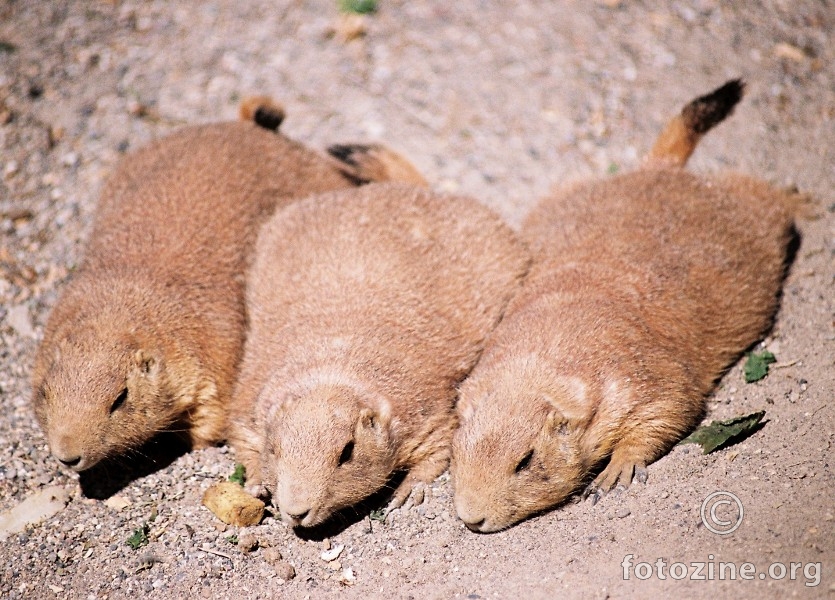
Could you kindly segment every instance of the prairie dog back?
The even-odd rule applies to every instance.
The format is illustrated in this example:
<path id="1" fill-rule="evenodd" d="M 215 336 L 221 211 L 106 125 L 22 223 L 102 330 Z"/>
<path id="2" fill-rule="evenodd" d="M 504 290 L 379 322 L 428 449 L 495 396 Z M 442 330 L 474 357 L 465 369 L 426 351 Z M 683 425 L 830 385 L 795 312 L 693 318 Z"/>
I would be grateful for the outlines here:
<path id="1" fill-rule="evenodd" d="M 453 409 L 455 387 L 476 361 L 487 333 L 493 328 L 528 265 L 527 255 L 509 228 L 488 210 L 468 198 L 440 196 L 411 186 L 373 184 L 354 191 L 337 192 L 308 199 L 272 219 L 261 232 L 248 293 L 251 326 L 233 408 L 236 425 L 233 442 L 249 472 L 268 487 L 286 522 L 309 527 L 325 521 L 334 511 L 352 505 L 384 486 L 394 471 L 410 471 L 395 495 L 395 504 L 404 501 L 415 484 L 432 480 L 446 468 L 451 434 L 456 422 Z"/>
<path id="2" fill-rule="evenodd" d="M 655 331 L 657 344 L 666 344 L 670 351 L 686 353 L 681 362 L 700 365 L 694 381 L 701 394 L 707 394 L 726 367 L 766 329 L 777 306 L 792 219 L 791 198 L 761 181 L 735 174 L 704 177 L 673 168 L 647 168 L 599 181 L 567 192 L 560 190 L 543 202 L 526 218 L 522 233 L 539 263 L 535 271 L 543 276 L 532 279 L 525 298 L 556 285 L 569 289 L 557 280 L 575 281 L 579 272 L 588 273 L 584 286 L 593 285 L 594 293 L 625 299 L 633 305 L 637 316 Z"/>
<path id="3" fill-rule="evenodd" d="M 596 468 L 606 467 L 586 490 L 597 499 L 615 486 L 646 479 L 646 465 L 660 457 L 703 417 L 704 398 L 727 366 L 768 330 L 776 310 L 792 228 L 792 199 L 767 184 L 741 175 L 697 176 L 681 170 L 702 134 L 728 114 L 741 96 L 741 82 L 732 82 L 693 102 L 666 127 L 642 168 L 632 173 L 565 186 L 542 200 L 525 221 L 522 231 L 535 259 L 522 291 L 511 301 L 502 322 L 488 340 L 482 359 L 461 387 L 459 406 L 461 425 L 454 438 L 452 467 L 457 515 L 473 530 L 493 532 L 562 502 L 585 485 Z"/>
<path id="4" fill-rule="evenodd" d="M 220 441 L 225 437 L 226 408 L 243 347 L 245 318 L 244 277 L 259 226 L 274 210 L 311 193 L 356 185 L 332 159 L 274 132 L 284 114 L 277 106 L 253 108 L 255 122 L 232 122 L 188 127 L 125 157 L 102 189 L 95 222 L 82 265 L 67 284 L 49 318 L 33 371 L 33 406 L 53 453 L 63 464 L 81 472 L 105 458 L 134 450 L 162 429 L 186 429 L 194 447 Z"/>

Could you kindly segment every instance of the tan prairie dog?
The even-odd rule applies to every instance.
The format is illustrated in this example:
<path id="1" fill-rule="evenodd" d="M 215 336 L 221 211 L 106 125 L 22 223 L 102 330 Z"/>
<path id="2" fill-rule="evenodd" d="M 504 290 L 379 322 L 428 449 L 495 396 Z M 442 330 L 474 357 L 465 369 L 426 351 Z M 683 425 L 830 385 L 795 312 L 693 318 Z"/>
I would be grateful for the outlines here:
<path id="1" fill-rule="evenodd" d="M 530 245 L 535 259 L 529 277 L 487 343 L 480 362 L 460 388 L 460 428 L 454 436 L 452 467 L 456 512 L 472 531 L 493 532 L 560 503 L 589 482 L 590 474 L 606 466 L 587 489 L 596 500 L 617 484 L 628 487 L 633 477 L 646 481 L 646 465 L 661 457 L 703 417 L 704 399 L 729 364 L 768 330 L 777 307 L 793 226 L 792 198 L 760 181 L 740 175 L 696 176 L 681 169 L 703 133 L 730 113 L 742 95 L 743 83 L 735 80 L 692 102 L 666 127 L 644 165 L 637 172 L 571 185 L 542 200 L 523 224 L 523 237 Z"/>
<path id="2" fill-rule="evenodd" d="M 278 208 L 311 193 L 353 186 L 363 179 L 364 156 L 360 147 L 352 147 L 352 165 L 318 154 L 275 132 L 284 116 L 282 110 L 262 97 L 243 103 L 242 121 L 188 127 L 124 158 L 103 189 L 83 263 L 68 282 L 50 316 L 35 361 L 32 380 L 34 409 L 54 455 L 65 465 L 81 472 L 105 458 L 131 452 L 162 429 L 187 430 L 195 448 L 225 437 L 226 408 L 243 347 L 245 319 L 244 276 L 259 225 Z M 372 146 L 371 163 L 386 150 Z"/>
<path id="3" fill-rule="evenodd" d="M 496 215 L 469 198 L 444 196 L 411 186 L 374 184 L 361 188 L 320 195 L 300 202 L 272 218 L 260 233 L 246 296 L 251 322 L 240 377 L 233 400 L 231 441 L 248 472 L 250 489 L 265 485 L 286 524 L 305 527 L 319 525 L 340 509 L 348 507 L 385 488 L 394 473 L 409 471 L 393 495 L 391 507 L 400 506 L 416 486 L 416 502 L 424 484 L 432 481 L 447 467 L 452 433 L 457 423 L 454 412 L 455 387 L 475 363 L 487 334 L 494 327 L 528 267 L 529 256 L 510 229 Z"/>

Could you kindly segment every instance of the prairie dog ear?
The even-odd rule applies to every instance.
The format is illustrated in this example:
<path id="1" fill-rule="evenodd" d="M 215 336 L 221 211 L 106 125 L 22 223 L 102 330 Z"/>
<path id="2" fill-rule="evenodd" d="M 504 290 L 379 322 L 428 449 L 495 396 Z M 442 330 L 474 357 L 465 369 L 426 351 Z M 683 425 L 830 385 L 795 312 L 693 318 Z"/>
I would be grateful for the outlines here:
<path id="1" fill-rule="evenodd" d="M 381 426 L 379 415 L 372 409 L 367 407 L 361 409 L 357 425 L 358 428 L 376 431 L 379 431 Z"/>
<path id="2" fill-rule="evenodd" d="M 161 362 L 155 353 L 140 349 L 134 354 L 134 362 L 141 375 L 146 376 L 154 376 L 158 374 L 161 368 Z"/>
<path id="3" fill-rule="evenodd" d="M 277 458 L 281 456 L 281 446 L 275 438 L 275 436 L 268 433 L 264 439 L 264 446 L 262 451 L 262 455 L 268 457 Z M 263 471 L 267 466 L 268 461 L 263 461 L 261 468 Z"/>
<path id="4" fill-rule="evenodd" d="M 254 421 L 263 423 L 265 427 L 271 427 L 275 425 L 274 421 L 280 417 L 286 412 L 287 402 L 273 398 L 267 399 L 269 392 L 262 388 L 256 397 L 253 406 L 257 416 L 254 419 Z"/>
<path id="5" fill-rule="evenodd" d="M 387 437 L 389 434 L 390 417 L 386 411 L 378 411 L 369 407 L 361 408 L 359 417 L 355 429 L 358 434 L 365 432 L 378 437 Z"/>
<path id="6" fill-rule="evenodd" d="M 573 425 L 586 421 L 590 416 L 588 408 L 587 385 L 581 378 L 566 376 L 557 376 L 554 381 L 554 385 L 540 391 L 540 398 L 546 402 L 562 419 Z"/>
<path id="7" fill-rule="evenodd" d="M 572 428 L 571 424 L 567 418 L 560 412 L 556 410 L 552 410 L 548 414 L 545 421 L 544 430 L 547 434 L 555 434 L 564 435 L 568 433 Z"/>

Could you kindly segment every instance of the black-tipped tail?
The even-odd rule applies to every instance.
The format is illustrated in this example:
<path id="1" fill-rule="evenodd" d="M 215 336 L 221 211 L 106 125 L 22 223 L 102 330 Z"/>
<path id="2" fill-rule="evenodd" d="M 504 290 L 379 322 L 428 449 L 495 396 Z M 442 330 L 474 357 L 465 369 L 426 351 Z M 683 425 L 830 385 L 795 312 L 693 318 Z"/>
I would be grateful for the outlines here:
<path id="1" fill-rule="evenodd" d="M 741 79 L 734 79 L 708 94 L 695 99 L 686 105 L 679 114 L 669 122 L 657 139 L 647 158 L 650 165 L 673 166 L 684 166 L 704 134 L 731 114 L 744 93 L 745 85 Z"/>
<path id="2" fill-rule="evenodd" d="M 270 98 L 266 96 L 255 96 L 244 99 L 241 103 L 239 111 L 241 119 L 245 121 L 252 121 L 262 128 L 273 131 L 277 131 L 285 117 L 285 112 L 282 106 L 276 103 Z"/>
<path id="3" fill-rule="evenodd" d="M 336 144 L 328 147 L 327 152 L 337 161 L 337 165 L 346 177 L 358 184 L 389 181 L 414 184 L 426 187 L 428 183 L 407 158 L 380 144 Z"/>
<path id="4" fill-rule="evenodd" d="M 730 115 L 735 107 L 743 97 L 745 89 L 745 82 L 740 79 L 734 79 L 726 83 L 712 92 L 694 100 L 684 107 L 681 114 L 687 128 L 698 134 L 703 134 Z"/>
<path id="5" fill-rule="evenodd" d="M 253 118 L 256 124 L 263 128 L 274 131 L 278 130 L 285 116 L 282 112 L 278 112 L 269 107 L 258 107 L 255 111 Z"/>
<path id="6" fill-rule="evenodd" d="M 352 144 L 335 144 L 327 147 L 327 152 L 336 159 L 350 166 L 357 166 L 358 162 L 355 155 L 361 154 L 364 155 L 368 153 L 368 145 Z"/>

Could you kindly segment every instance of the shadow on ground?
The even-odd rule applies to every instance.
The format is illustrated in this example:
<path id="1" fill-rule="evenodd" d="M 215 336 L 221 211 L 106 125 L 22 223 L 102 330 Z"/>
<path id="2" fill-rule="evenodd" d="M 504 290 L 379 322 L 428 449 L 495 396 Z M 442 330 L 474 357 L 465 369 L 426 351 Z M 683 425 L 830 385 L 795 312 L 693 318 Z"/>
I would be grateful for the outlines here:
<path id="1" fill-rule="evenodd" d="M 79 474 L 79 483 L 84 497 L 102 500 L 116 494 L 135 480 L 165 469 L 181 456 L 192 450 L 191 445 L 180 433 L 166 432 L 157 436 L 129 455 L 104 460 L 93 467 Z"/>
<path id="2" fill-rule="evenodd" d="M 377 492 L 360 503 L 340 510 L 324 523 L 315 527 L 305 528 L 299 527 L 294 529 L 294 533 L 300 538 L 307 541 L 319 541 L 336 536 L 354 524 L 368 518 L 366 531 L 374 528 L 375 521 L 381 525 L 385 518 L 385 511 L 393 492 L 405 478 L 406 472 L 400 472 L 393 475 L 384 487 Z"/>

